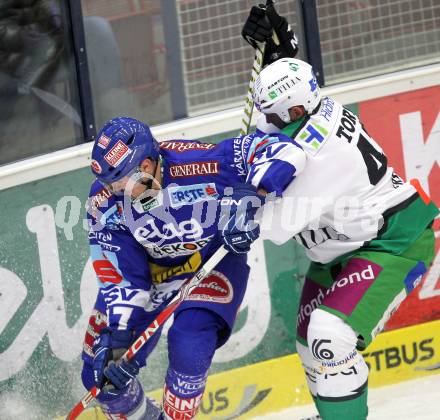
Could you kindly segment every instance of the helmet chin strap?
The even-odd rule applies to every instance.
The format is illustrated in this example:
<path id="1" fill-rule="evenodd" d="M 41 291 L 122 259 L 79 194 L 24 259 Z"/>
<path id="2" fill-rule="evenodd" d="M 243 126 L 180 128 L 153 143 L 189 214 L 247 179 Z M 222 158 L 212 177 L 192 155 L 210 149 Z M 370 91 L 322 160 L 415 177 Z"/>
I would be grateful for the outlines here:
<path id="1" fill-rule="evenodd" d="M 148 190 L 152 189 L 153 181 L 153 179 L 151 178 L 149 178 L 146 180 L 141 179 L 140 182 L 140 183 L 146 187 L 146 190 Z"/>
<path id="2" fill-rule="evenodd" d="M 155 161 L 155 169 L 154 169 L 152 177 L 150 177 L 146 180 L 140 179 L 140 183 L 146 187 L 146 191 L 151 190 L 155 181 L 159 184 L 159 173 L 161 173 L 162 169 L 160 158 L 156 160 Z"/>
<path id="3" fill-rule="evenodd" d="M 284 123 L 288 124 L 293 123 L 299 120 L 304 117 L 307 113 L 304 108 L 300 106 L 296 106 L 298 108 L 302 109 L 301 113 L 299 113 L 294 110 L 292 112 L 294 113 L 294 117 L 292 117 L 291 112 L 291 111 L 295 106 L 293 106 L 288 109 L 289 110 L 284 111 L 280 117 Z"/>
<path id="4" fill-rule="evenodd" d="M 150 159 L 155 162 L 155 166 L 152 174 L 144 173 L 140 167 L 138 167 L 135 173 L 131 175 L 129 180 L 124 190 L 124 194 L 130 195 L 133 202 L 137 200 L 143 199 L 155 196 L 161 187 L 158 177 L 161 169 L 161 165 L 159 159 L 156 160 Z M 139 194 L 138 192 L 134 197 L 132 193 L 135 187 L 136 183 L 142 185 L 145 189 Z M 156 181 L 160 188 L 153 188 L 153 185 Z M 145 175 L 147 175 L 147 179 L 145 179 Z M 154 191 L 156 194 L 151 193 Z"/>

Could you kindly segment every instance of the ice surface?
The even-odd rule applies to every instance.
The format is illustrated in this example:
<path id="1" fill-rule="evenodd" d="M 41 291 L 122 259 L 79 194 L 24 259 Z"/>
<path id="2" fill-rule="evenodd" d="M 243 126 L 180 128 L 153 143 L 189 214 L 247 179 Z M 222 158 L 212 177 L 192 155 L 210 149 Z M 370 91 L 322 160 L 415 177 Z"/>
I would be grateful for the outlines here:
<path id="1" fill-rule="evenodd" d="M 407 420 L 440 420 L 440 374 L 437 374 L 414 380 L 408 381 L 393 385 L 372 389 L 369 390 L 369 413 L 368 420 L 388 420 L 392 419 Z M 313 405 L 308 405 L 297 408 L 285 410 L 275 414 L 266 415 L 255 418 L 254 420 L 297 420 L 309 417 L 318 413 Z"/>

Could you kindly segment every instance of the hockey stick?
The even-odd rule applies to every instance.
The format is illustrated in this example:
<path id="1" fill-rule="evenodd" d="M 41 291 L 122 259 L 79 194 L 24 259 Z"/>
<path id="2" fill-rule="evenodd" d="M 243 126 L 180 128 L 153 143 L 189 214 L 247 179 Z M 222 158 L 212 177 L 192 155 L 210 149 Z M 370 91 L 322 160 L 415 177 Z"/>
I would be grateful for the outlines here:
<path id="1" fill-rule="evenodd" d="M 243 112 L 244 114 L 242 118 L 240 132 L 240 136 L 248 135 L 250 127 L 253 113 L 254 104 L 252 96 L 253 86 L 256 79 L 261 71 L 264 54 L 265 44 L 257 44 L 257 49 L 256 47 L 255 53 L 250 80 L 248 86 L 247 95 L 245 101 L 245 106 Z"/>
<path id="2" fill-rule="evenodd" d="M 122 357 L 125 360 L 130 360 L 157 331 L 176 310 L 181 304 L 201 282 L 215 267 L 224 257 L 228 252 L 222 245 L 199 270 L 193 277 L 183 284 L 176 295 L 167 306 L 133 343 Z M 75 420 L 84 410 L 100 393 L 102 390 L 94 386 L 84 397 L 80 402 L 79 401 L 66 417 L 66 420 Z"/>
<path id="3" fill-rule="evenodd" d="M 245 101 L 245 106 L 243 112 L 242 122 L 240 131 L 240 135 L 243 136 L 248 134 L 250 128 L 252 117 L 254 105 L 252 94 L 254 83 L 260 72 L 262 68 L 263 60 L 264 56 L 265 44 L 257 42 L 257 46 L 255 52 L 251 75 L 248 86 L 247 95 Z M 266 0 L 266 8 L 274 7 L 274 2 L 271 0 Z M 272 37 L 273 40 L 278 46 L 279 40 L 274 30 Z"/>

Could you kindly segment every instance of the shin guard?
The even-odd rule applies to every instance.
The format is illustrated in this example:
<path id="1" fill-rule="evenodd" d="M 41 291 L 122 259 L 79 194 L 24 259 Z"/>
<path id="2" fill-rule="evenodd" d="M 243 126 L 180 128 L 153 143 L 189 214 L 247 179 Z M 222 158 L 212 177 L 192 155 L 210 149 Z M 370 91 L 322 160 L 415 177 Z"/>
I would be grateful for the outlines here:
<path id="1" fill-rule="evenodd" d="M 308 346 L 314 361 L 314 370 L 316 374 L 316 397 L 315 402 L 321 416 L 325 420 L 338 420 L 342 419 L 359 420 L 365 420 L 367 416 L 367 400 L 368 366 L 356 348 L 357 336 L 353 329 L 340 318 L 321 309 L 317 309 L 312 312 L 308 329 Z"/>

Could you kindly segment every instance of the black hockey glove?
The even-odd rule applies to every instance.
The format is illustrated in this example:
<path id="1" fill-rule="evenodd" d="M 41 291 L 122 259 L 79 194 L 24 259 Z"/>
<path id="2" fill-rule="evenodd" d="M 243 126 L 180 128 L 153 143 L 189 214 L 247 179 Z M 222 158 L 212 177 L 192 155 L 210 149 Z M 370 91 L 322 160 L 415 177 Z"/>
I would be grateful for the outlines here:
<path id="1" fill-rule="evenodd" d="M 298 40 L 293 30 L 285 17 L 280 16 L 276 11 L 273 5 L 267 6 L 266 14 L 272 25 L 273 29 L 279 40 L 279 45 L 277 45 L 273 42 L 267 44 L 267 56 L 268 64 L 281 58 L 294 58 L 298 52 Z"/>
<path id="2" fill-rule="evenodd" d="M 263 62 L 264 66 L 269 64 L 281 58 L 291 58 L 295 57 L 298 51 L 298 42 L 295 34 L 285 18 L 279 15 L 276 11 L 273 5 L 266 6 L 261 4 L 257 6 L 253 6 L 245 23 L 242 30 L 242 36 L 253 48 L 257 48 L 257 42 L 261 43 L 265 41 L 266 47 Z M 272 38 L 274 31 L 279 43 L 278 45 Z"/>
<path id="3" fill-rule="evenodd" d="M 266 15 L 266 7 L 260 4 L 260 5 L 252 7 L 248 17 L 242 29 L 242 36 L 254 49 L 257 48 L 257 42 L 262 43 L 266 42 L 271 39 L 273 32 L 273 28 L 271 23 Z"/>

